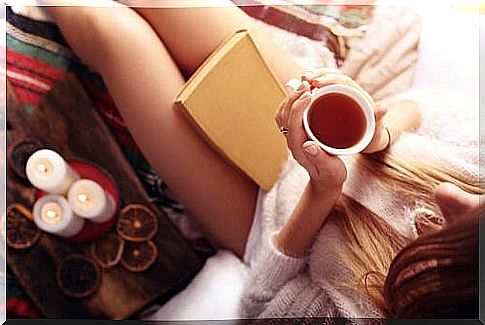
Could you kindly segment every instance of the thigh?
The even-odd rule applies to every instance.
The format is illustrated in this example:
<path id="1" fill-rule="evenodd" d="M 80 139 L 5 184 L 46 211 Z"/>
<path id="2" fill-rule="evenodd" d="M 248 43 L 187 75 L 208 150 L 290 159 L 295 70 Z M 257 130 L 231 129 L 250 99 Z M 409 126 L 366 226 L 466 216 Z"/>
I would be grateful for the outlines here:
<path id="1" fill-rule="evenodd" d="M 281 82 L 286 82 L 300 72 L 296 63 L 261 30 L 255 25 L 251 18 L 238 8 L 229 0 L 213 0 L 214 7 L 150 8 L 137 7 L 133 8 L 148 21 L 167 47 L 170 53 L 181 69 L 188 75 L 194 72 L 220 43 L 236 31 L 242 29 L 248 29 L 264 57 Z"/>
<path id="2" fill-rule="evenodd" d="M 90 8 L 81 16 L 74 7 L 51 9 L 66 39 L 87 61 L 95 63 L 105 82 L 132 135 L 152 165 L 166 182 L 174 194 L 196 217 L 206 233 L 216 244 L 232 250 L 241 256 L 252 221 L 258 188 L 251 180 L 220 157 L 201 137 L 173 103 L 173 99 L 185 82 L 175 63 L 155 33 L 143 19 L 129 8 Z M 96 51 L 82 50 L 91 48 Z M 85 38 L 78 35 L 90 35 Z"/>

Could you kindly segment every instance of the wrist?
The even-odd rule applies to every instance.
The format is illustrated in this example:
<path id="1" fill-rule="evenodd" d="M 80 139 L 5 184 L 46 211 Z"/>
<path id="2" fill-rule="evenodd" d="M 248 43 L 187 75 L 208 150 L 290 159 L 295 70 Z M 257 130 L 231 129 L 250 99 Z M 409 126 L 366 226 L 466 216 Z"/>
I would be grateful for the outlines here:
<path id="1" fill-rule="evenodd" d="M 334 183 L 330 182 L 324 183 L 310 179 L 308 187 L 309 195 L 313 202 L 320 202 L 323 204 L 328 204 L 329 201 L 336 201 L 341 194 L 342 190 L 343 183 Z"/>
<path id="2" fill-rule="evenodd" d="M 315 188 L 310 181 L 307 186 L 297 206 L 290 217 L 285 223 L 275 237 L 274 242 L 280 251 L 284 252 L 287 256 L 301 256 L 305 254 L 311 246 L 315 237 L 321 228 L 332 209 L 341 192 L 341 187 L 328 186 L 324 188 Z"/>

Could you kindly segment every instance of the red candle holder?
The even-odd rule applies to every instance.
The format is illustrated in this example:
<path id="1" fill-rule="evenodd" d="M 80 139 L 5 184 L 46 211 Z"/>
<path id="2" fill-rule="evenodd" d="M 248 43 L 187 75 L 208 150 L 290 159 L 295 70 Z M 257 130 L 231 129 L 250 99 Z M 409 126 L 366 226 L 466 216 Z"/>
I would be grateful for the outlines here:
<path id="1" fill-rule="evenodd" d="M 89 242 L 101 237 L 109 231 L 114 225 L 117 219 L 117 215 L 121 204 L 121 201 L 115 181 L 100 167 L 92 163 L 76 159 L 71 160 L 67 160 L 67 162 L 71 168 L 77 172 L 81 179 L 89 179 L 96 182 L 113 198 L 115 205 L 115 212 L 110 220 L 103 223 L 96 223 L 86 219 L 83 227 L 79 233 L 72 237 L 64 238 L 63 239 L 69 242 L 76 243 Z M 36 189 L 36 200 L 47 194 L 46 192 Z"/>

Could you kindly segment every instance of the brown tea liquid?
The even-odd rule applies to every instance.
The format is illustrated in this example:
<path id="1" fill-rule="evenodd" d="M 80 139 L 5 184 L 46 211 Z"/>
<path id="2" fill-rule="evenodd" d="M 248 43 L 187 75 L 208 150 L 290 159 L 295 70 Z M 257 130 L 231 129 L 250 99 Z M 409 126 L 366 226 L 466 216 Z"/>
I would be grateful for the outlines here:
<path id="1" fill-rule="evenodd" d="M 366 128 L 366 118 L 364 113 L 356 101 L 347 96 L 342 94 L 333 93 L 324 95 L 319 98 L 313 103 L 309 113 L 308 120 L 311 131 L 319 141 L 328 146 L 333 148 L 342 149 L 351 147 L 355 145 L 363 138 Z"/>

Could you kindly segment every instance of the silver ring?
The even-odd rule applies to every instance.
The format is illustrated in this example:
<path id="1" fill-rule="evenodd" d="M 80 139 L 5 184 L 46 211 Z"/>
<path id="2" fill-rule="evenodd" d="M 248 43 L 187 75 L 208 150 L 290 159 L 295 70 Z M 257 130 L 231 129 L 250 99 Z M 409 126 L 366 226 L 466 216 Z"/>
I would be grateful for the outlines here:
<path id="1" fill-rule="evenodd" d="M 283 126 L 279 128 L 281 129 L 280 130 L 282 134 L 286 136 L 289 132 L 288 128 L 287 128 Z"/>

